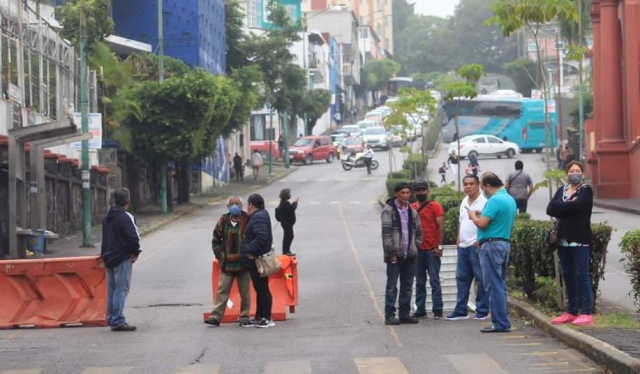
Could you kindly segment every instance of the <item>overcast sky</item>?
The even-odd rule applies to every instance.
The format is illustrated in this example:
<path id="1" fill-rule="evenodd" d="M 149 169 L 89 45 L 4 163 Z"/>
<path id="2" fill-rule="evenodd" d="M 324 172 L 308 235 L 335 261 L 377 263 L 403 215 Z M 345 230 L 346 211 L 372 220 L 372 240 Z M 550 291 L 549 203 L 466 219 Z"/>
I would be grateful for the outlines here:
<path id="1" fill-rule="evenodd" d="M 453 15 L 455 7 L 459 2 L 459 0 L 414 0 L 415 4 L 415 9 L 416 13 L 422 14 L 433 15 L 444 17 Z"/>

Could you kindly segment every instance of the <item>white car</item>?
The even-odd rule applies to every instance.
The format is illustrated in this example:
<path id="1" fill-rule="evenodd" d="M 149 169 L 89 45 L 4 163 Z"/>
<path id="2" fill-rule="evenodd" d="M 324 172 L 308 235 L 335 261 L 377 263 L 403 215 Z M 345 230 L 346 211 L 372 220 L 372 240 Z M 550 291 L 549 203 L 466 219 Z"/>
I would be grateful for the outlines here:
<path id="1" fill-rule="evenodd" d="M 361 135 L 364 135 L 366 129 L 371 128 L 377 127 L 377 123 L 374 121 L 368 120 L 358 121 L 357 126 L 359 127 L 359 131 Z"/>
<path id="2" fill-rule="evenodd" d="M 389 141 L 387 133 L 385 129 L 381 127 L 374 127 L 372 128 L 367 128 L 364 133 L 363 139 L 366 144 L 371 146 L 374 149 L 378 148 L 384 150 L 389 150 Z"/>
<path id="3" fill-rule="evenodd" d="M 341 127 L 340 130 L 344 130 L 348 132 L 350 135 L 354 136 L 359 134 L 361 130 L 360 129 L 358 125 L 345 125 Z"/>
<path id="4" fill-rule="evenodd" d="M 457 153 L 461 159 L 467 158 L 474 153 L 476 156 L 496 156 L 500 158 L 504 156 L 511 158 L 520 153 L 521 151 L 518 145 L 512 142 L 504 141 L 493 135 L 471 135 L 460 139 L 460 145 L 458 150 L 458 142 L 452 142 L 449 146 L 449 155 L 453 151 L 457 151 Z"/>
<path id="5" fill-rule="evenodd" d="M 376 111 L 372 111 L 365 114 L 364 119 L 365 120 L 375 121 L 378 125 L 382 126 L 383 122 L 384 116 L 382 112 Z"/>
<path id="6" fill-rule="evenodd" d="M 422 137 L 422 125 L 418 124 L 417 123 L 414 127 L 415 129 L 415 133 L 417 137 Z"/>

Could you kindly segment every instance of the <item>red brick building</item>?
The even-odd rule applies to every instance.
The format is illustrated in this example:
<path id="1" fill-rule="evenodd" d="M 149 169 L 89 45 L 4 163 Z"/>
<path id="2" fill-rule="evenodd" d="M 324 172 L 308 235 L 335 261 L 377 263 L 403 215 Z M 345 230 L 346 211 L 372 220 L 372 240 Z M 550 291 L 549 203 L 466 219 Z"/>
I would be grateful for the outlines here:
<path id="1" fill-rule="evenodd" d="M 587 121 L 585 129 L 585 142 L 587 170 L 599 199 L 629 199 L 640 200 L 640 0 L 593 0 L 591 13 L 594 39 L 593 51 L 594 119 Z"/>

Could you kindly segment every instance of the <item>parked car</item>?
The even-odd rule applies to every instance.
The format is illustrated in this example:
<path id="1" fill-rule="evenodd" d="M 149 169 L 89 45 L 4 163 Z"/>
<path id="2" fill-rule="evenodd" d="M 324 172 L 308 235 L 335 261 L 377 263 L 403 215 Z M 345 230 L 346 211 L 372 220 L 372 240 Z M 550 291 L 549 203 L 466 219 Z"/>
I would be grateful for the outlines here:
<path id="1" fill-rule="evenodd" d="M 522 152 L 516 143 L 504 141 L 492 135 L 471 135 L 460 139 L 459 150 L 457 141 L 449 144 L 449 153 L 456 150 L 461 159 L 466 158 L 473 154 L 477 156 L 496 156 L 500 158 L 504 156 L 511 158 Z"/>
<path id="2" fill-rule="evenodd" d="M 366 129 L 371 128 L 377 127 L 377 122 L 368 120 L 358 121 L 357 126 L 358 126 L 360 130 L 360 134 L 363 135 Z"/>
<path id="3" fill-rule="evenodd" d="M 341 145 L 339 150 L 341 154 L 354 154 L 364 152 L 365 144 L 362 137 L 348 137 L 343 139 L 342 140 Z"/>
<path id="4" fill-rule="evenodd" d="M 382 127 L 376 127 L 374 128 L 370 128 L 366 129 L 363 137 L 365 144 L 369 145 L 374 149 L 380 149 L 387 150 L 389 149 L 389 145 L 387 131 Z"/>
<path id="5" fill-rule="evenodd" d="M 291 162 L 296 161 L 301 162 L 306 165 L 311 163 L 315 160 L 326 160 L 327 163 L 332 163 L 337 155 L 336 147 L 332 143 L 331 138 L 327 136 L 306 136 L 298 139 L 293 145 L 289 147 L 289 157 Z"/>
<path id="6" fill-rule="evenodd" d="M 360 130 L 359 126 L 357 125 L 351 124 L 349 125 L 344 125 L 338 130 L 342 130 L 347 131 L 347 133 L 354 136 L 359 134 Z"/>

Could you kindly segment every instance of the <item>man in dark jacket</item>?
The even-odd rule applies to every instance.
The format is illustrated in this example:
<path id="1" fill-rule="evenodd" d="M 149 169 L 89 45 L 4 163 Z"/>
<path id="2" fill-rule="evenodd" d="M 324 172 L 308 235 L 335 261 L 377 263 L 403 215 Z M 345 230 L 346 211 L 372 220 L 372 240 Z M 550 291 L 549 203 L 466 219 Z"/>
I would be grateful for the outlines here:
<path id="1" fill-rule="evenodd" d="M 112 331 L 135 331 L 137 327 L 127 324 L 123 314 L 126 298 L 130 289 L 132 273 L 132 265 L 137 259 L 140 253 L 140 238 L 135 219 L 127 210 L 130 204 L 130 194 L 128 189 L 122 188 L 114 193 L 114 204 L 107 213 L 102 222 L 103 232 L 101 252 L 102 259 L 107 269 L 107 278 L 108 286 L 107 305 L 108 321 Z"/>
<path id="2" fill-rule="evenodd" d="M 237 153 L 236 153 L 233 159 L 233 165 L 235 172 L 237 182 L 238 181 L 242 181 L 243 179 L 243 161 L 241 156 Z"/>

